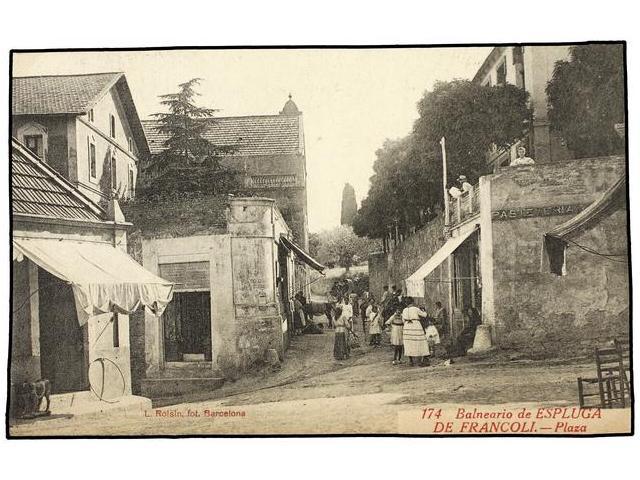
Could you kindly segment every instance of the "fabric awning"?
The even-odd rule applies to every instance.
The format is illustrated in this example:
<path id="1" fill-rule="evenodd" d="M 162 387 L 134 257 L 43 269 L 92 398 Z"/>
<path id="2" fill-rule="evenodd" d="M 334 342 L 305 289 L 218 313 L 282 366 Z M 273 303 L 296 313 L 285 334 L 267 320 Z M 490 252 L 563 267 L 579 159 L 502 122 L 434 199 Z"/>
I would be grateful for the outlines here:
<path id="1" fill-rule="evenodd" d="M 312 268 L 322 274 L 326 267 L 312 257 L 300 247 L 292 241 L 285 236 L 281 235 L 280 240 L 285 247 L 291 251 L 302 261 Z"/>
<path id="2" fill-rule="evenodd" d="M 566 272 L 566 249 L 568 241 L 593 227 L 613 211 L 621 207 L 626 202 L 626 179 L 624 175 L 601 195 L 602 196 L 577 215 L 565 222 L 555 227 L 544 235 L 544 252 L 548 256 L 550 272 L 563 276 Z"/>
<path id="3" fill-rule="evenodd" d="M 30 259 L 36 264 L 62 280 L 72 285 L 80 324 L 84 324 L 90 316 L 115 311 L 122 313 L 131 313 L 142 307 L 148 307 L 155 315 L 161 315 L 173 294 L 173 284 L 149 272 L 124 252 L 106 243 L 82 242 L 63 239 L 13 238 L 14 251 Z"/>
<path id="4" fill-rule="evenodd" d="M 407 295 L 414 297 L 425 297 L 424 279 L 437 267 L 453 253 L 470 235 L 478 229 L 478 224 L 471 224 L 458 235 L 449 239 L 432 257 L 410 276 L 405 280 Z"/>

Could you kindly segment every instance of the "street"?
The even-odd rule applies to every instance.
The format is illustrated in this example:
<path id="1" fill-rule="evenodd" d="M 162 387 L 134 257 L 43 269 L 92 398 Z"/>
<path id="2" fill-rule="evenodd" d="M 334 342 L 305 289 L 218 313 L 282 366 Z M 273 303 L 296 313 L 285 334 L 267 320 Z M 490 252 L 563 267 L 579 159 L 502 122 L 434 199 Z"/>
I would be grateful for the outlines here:
<path id="1" fill-rule="evenodd" d="M 520 405 L 573 406 L 577 403 L 576 377 L 592 374 L 593 366 L 588 364 L 546 361 L 513 361 L 489 359 L 474 362 L 467 358 L 456 359 L 455 363 L 447 366 L 441 361 L 434 361 L 432 367 L 411 367 L 406 363 L 395 367 L 391 363 L 392 354 L 390 345 L 375 348 L 365 345 L 352 351 L 351 359 L 337 363 L 333 358 L 333 333 L 329 331 L 322 334 L 294 337 L 281 370 L 275 373 L 266 370 L 253 373 L 234 382 L 228 381 L 220 389 L 195 397 L 181 399 L 179 403 L 132 415 L 115 413 L 71 418 L 48 418 L 37 421 L 21 421 L 10 429 L 12 435 L 203 435 L 263 434 L 397 433 L 399 412 L 434 406 L 483 405 L 516 407 Z"/>

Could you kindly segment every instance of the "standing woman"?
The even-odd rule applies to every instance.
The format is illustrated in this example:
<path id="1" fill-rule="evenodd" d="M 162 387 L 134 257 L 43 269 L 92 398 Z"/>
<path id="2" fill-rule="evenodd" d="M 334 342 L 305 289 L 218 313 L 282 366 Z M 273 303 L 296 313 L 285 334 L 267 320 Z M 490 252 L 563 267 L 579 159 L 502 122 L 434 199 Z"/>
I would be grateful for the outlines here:
<path id="1" fill-rule="evenodd" d="M 391 343 L 394 348 L 394 358 L 392 364 L 395 365 L 402 362 L 403 346 L 403 326 L 402 311 L 398 309 L 385 323 L 385 325 L 391 325 Z"/>
<path id="2" fill-rule="evenodd" d="M 341 307 L 337 306 L 335 310 L 335 315 L 336 319 L 334 324 L 335 328 L 334 357 L 337 360 L 343 360 L 349 357 L 349 352 L 347 344 L 347 334 L 346 330 L 347 322 L 346 318 Z"/>
<path id="3" fill-rule="evenodd" d="M 381 333 L 381 322 L 382 316 L 379 310 L 377 305 L 373 304 L 367 308 L 369 323 L 370 345 L 373 346 L 379 346 L 381 343 L 380 337 Z"/>
<path id="4" fill-rule="evenodd" d="M 428 315 L 424 311 L 414 305 L 412 297 L 405 297 L 406 308 L 402 311 L 402 318 L 404 322 L 403 332 L 404 354 L 409 357 L 411 365 L 414 366 L 414 359 L 416 359 L 416 363 L 421 363 L 424 357 L 429 356 L 429 348 L 426 335 L 419 318 L 424 318 Z"/>
<path id="5" fill-rule="evenodd" d="M 294 307 L 293 315 L 294 319 L 294 335 L 301 335 L 303 331 L 304 327 L 304 314 L 302 308 L 302 304 L 296 296 L 292 298 Z"/>

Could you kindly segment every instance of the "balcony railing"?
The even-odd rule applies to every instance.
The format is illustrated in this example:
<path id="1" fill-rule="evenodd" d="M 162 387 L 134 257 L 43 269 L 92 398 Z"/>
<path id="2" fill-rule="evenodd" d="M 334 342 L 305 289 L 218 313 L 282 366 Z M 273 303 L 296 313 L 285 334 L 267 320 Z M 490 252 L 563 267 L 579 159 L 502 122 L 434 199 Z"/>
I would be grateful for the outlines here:
<path id="1" fill-rule="evenodd" d="M 453 225 L 458 224 L 471 217 L 479 213 L 480 208 L 479 203 L 479 189 L 477 184 L 470 191 L 464 192 L 459 198 L 451 199 L 449 207 L 449 215 L 448 224 Z"/>
<path id="2" fill-rule="evenodd" d="M 292 187 L 297 186 L 297 178 L 295 174 L 276 175 L 272 174 L 270 175 L 254 175 L 246 177 L 246 187 L 251 188 L 271 188 Z"/>

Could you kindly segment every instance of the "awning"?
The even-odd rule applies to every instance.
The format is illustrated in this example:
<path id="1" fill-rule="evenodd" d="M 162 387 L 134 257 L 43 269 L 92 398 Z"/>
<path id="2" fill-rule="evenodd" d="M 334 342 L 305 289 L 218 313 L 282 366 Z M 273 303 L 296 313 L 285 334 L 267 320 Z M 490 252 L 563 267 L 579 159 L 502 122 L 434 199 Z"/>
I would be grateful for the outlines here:
<path id="1" fill-rule="evenodd" d="M 13 237 L 14 255 L 21 254 L 60 279 L 72 285 L 80 324 L 84 324 L 90 316 L 115 311 L 122 313 L 131 313 L 142 307 L 148 307 L 155 315 L 161 315 L 173 294 L 173 284 L 153 274 L 145 269 L 124 252 L 108 244 L 67 240 Z"/>
<path id="2" fill-rule="evenodd" d="M 616 209 L 623 205 L 626 198 L 626 180 L 623 175 L 618 181 L 603 193 L 601 197 L 586 208 L 577 215 L 566 222 L 557 226 L 544 235 L 565 239 L 569 239 L 577 236 L 584 231 L 588 230 L 594 226 L 603 218 Z"/>
<path id="3" fill-rule="evenodd" d="M 620 179 L 604 192 L 602 196 L 574 217 L 552 229 L 544 235 L 544 242 L 545 252 L 548 257 L 551 272 L 562 276 L 565 271 L 565 261 L 566 249 L 568 241 L 593 227 L 612 212 L 624 205 L 626 198 L 626 179 L 624 174 Z"/>
<path id="4" fill-rule="evenodd" d="M 425 297 L 424 279 L 437 267 L 446 259 L 474 232 L 478 229 L 478 224 L 470 224 L 456 236 L 451 238 L 424 264 L 410 276 L 405 281 L 408 296 Z"/>
<path id="5" fill-rule="evenodd" d="M 315 270 L 321 273 L 327 268 L 312 257 L 300 247 L 292 241 L 286 237 L 281 234 L 280 240 L 285 247 L 291 251 L 302 261 Z"/>

